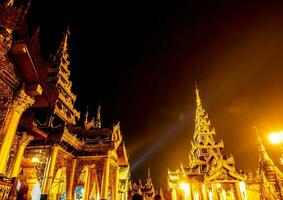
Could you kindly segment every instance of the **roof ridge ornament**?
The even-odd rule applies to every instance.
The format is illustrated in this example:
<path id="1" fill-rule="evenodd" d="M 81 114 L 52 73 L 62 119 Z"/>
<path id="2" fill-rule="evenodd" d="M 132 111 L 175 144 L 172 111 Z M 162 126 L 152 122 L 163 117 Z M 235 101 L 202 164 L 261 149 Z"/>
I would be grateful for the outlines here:
<path id="1" fill-rule="evenodd" d="M 96 121 L 95 125 L 97 125 L 94 127 L 98 128 L 101 128 L 101 105 L 98 106 Z"/>

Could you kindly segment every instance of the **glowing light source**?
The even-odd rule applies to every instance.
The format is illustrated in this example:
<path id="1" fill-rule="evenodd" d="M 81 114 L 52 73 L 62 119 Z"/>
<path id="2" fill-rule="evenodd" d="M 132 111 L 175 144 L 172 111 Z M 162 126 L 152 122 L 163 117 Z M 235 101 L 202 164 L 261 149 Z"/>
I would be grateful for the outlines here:
<path id="1" fill-rule="evenodd" d="M 181 182 L 179 185 L 180 189 L 182 189 L 184 191 L 184 195 L 185 199 L 189 199 L 190 191 L 190 185 L 189 184 L 185 182 Z"/>
<path id="2" fill-rule="evenodd" d="M 179 186 L 181 186 L 179 187 L 187 193 L 189 193 L 190 190 L 189 185 L 188 183 L 182 182 L 181 182 Z"/>
<path id="3" fill-rule="evenodd" d="M 197 190 L 194 194 L 194 198 L 195 200 L 199 200 L 199 194 Z"/>
<path id="4" fill-rule="evenodd" d="M 213 200 L 213 195 L 212 191 L 209 191 L 209 200 Z"/>
<path id="5" fill-rule="evenodd" d="M 280 132 L 274 132 L 270 133 L 268 137 L 269 141 L 273 144 L 278 144 L 283 142 L 283 131 L 278 131 Z"/>
<path id="6" fill-rule="evenodd" d="M 247 198 L 246 186 L 244 181 L 240 181 L 239 184 L 239 188 L 243 199 L 246 200 Z"/>
<path id="7" fill-rule="evenodd" d="M 219 189 L 221 188 L 221 184 L 220 183 L 216 183 L 216 188 Z"/>
<path id="8" fill-rule="evenodd" d="M 30 160 L 34 163 L 38 163 L 39 161 L 40 160 L 36 157 L 34 157 Z"/>

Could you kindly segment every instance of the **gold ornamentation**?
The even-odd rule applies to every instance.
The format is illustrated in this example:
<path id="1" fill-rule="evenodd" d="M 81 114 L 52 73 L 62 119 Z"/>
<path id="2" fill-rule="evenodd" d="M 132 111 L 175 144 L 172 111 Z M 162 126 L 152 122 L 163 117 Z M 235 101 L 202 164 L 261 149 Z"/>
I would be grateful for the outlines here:
<path id="1" fill-rule="evenodd" d="M 12 101 L 11 107 L 15 109 L 16 112 L 21 114 L 22 113 L 33 104 L 35 100 L 30 97 L 30 96 L 26 94 L 23 86 L 23 88 L 16 93 Z"/>
<path id="2" fill-rule="evenodd" d="M 22 146 L 26 147 L 29 143 L 31 141 L 35 138 L 34 137 L 30 135 L 26 132 L 23 132 L 23 134 L 20 138 L 18 143 L 20 147 L 21 146 Z"/>
<path id="3" fill-rule="evenodd" d="M 101 128 L 101 106 L 99 105 L 97 113 L 96 123 L 95 124 L 96 128 Z"/>

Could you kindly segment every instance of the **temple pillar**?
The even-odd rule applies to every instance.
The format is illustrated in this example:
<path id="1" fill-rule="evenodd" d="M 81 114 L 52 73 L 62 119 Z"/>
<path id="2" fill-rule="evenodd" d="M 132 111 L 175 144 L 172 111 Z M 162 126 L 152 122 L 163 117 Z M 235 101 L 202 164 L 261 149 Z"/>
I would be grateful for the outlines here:
<path id="1" fill-rule="evenodd" d="M 48 161 L 48 166 L 46 175 L 45 184 L 43 185 L 42 194 L 46 196 L 49 192 L 51 188 L 53 180 L 55 164 L 56 164 L 56 160 L 58 152 L 58 147 L 53 145 L 52 150 L 49 162 Z"/>
<path id="2" fill-rule="evenodd" d="M 218 200 L 219 198 L 218 199 L 218 194 L 216 186 L 217 183 L 213 182 L 212 181 L 211 186 L 213 197 L 213 199 Z"/>
<path id="3" fill-rule="evenodd" d="M 118 199 L 119 191 L 119 167 L 118 165 L 116 169 L 116 173 L 115 188 L 115 199 Z"/>
<path id="4" fill-rule="evenodd" d="M 85 177 L 86 179 L 84 183 L 84 191 L 83 200 L 88 200 L 89 198 L 90 190 L 89 185 L 90 187 L 90 180 L 91 182 L 90 177 L 90 166 L 87 166 L 86 174 Z"/>
<path id="5" fill-rule="evenodd" d="M 70 174 L 69 183 L 67 183 L 68 185 L 66 193 L 66 200 L 72 200 L 74 192 L 74 179 L 77 162 L 77 159 L 73 159 L 72 162 L 71 171 L 70 169 Z"/>
<path id="6" fill-rule="evenodd" d="M 101 200 L 106 200 L 108 196 L 109 179 L 109 172 L 110 162 L 109 158 L 106 158 L 105 161 L 103 173 L 102 189 L 101 196 Z"/>
<path id="7" fill-rule="evenodd" d="M 239 182 L 235 182 L 234 187 L 235 185 L 235 195 L 237 200 L 242 200 L 243 199 L 241 193 L 239 185 Z"/>
<path id="8" fill-rule="evenodd" d="M 28 95 L 25 92 L 24 88 L 23 88 L 17 92 L 14 97 L 11 105 L 7 114 L 3 128 L 0 134 L 2 138 L 0 150 L 0 174 L 4 174 L 6 170 L 6 167 L 11 148 L 13 143 L 20 118 L 23 112 L 28 108 L 34 103 L 34 99 L 33 99 Z"/>
<path id="9" fill-rule="evenodd" d="M 26 147 L 30 141 L 32 141 L 34 137 L 30 135 L 29 135 L 25 132 L 23 132 L 23 134 L 19 142 L 18 149 L 15 157 L 12 164 L 12 167 L 9 172 L 8 176 L 11 177 L 17 177 L 19 173 L 20 167 L 23 157 L 24 152 Z"/>
<path id="10" fill-rule="evenodd" d="M 203 195 L 201 196 L 203 196 L 203 200 L 208 200 L 207 192 L 206 185 L 207 184 L 203 184 L 202 187 L 202 191 Z"/>
<path id="11" fill-rule="evenodd" d="M 172 200 L 177 200 L 177 192 L 175 188 L 173 188 L 171 192 L 171 196 Z"/>

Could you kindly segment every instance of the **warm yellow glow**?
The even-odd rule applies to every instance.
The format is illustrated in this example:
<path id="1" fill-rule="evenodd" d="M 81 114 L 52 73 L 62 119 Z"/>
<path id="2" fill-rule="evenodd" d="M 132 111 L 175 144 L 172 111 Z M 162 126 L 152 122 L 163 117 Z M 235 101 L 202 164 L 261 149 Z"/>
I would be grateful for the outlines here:
<path id="1" fill-rule="evenodd" d="M 39 161 L 40 160 L 36 157 L 34 157 L 30 160 L 34 163 L 38 163 Z"/>
<path id="2" fill-rule="evenodd" d="M 226 192 L 223 188 L 221 194 L 223 200 L 224 200 L 228 199 L 226 198 L 227 194 L 226 196 Z"/>
<path id="3" fill-rule="evenodd" d="M 247 198 L 246 186 L 244 181 L 240 181 L 239 183 L 239 187 L 242 197 L 243 200 L 246 200 Z"/>
<path id="4" fill-rule="evenodd" d="M 270 133 L 268 137 L 269 141 L 273 144 L 278 144 L 283 142 L 283 131 L 278 131 L 280 132 L 274 132 Z"/>
<path id="5" fill-rule="evenodd" d="M 180 185 L 179 185 L 181 189 L 185 191 L 185 193 L 187 193 L 188 194 L 190 190 L 190 188 L 188 187 L 190 187 L 188 183 L 182 182 L 181 181 Z"/>
<path id="6" fill-rule="evenodd" d="M 194 194 L 194 200 L 199 200 L 199 193 L 196 191 Z"/>
<path id="7" fill-rule="evenodd" d="M 213 200 L 213 195 L 212 191 L 209 191 L 209 200 Z"/>
<path id="8" fill-rule="evenodd" d="M 216 183 L 216 188 L 219 189 L 221 188 L 221 184 L 220 183 Z"/>
<path id="9" fill-rule="evenodd" d="M 180 189 L 183 190 L 184 194 L 184 199 L 187 200 L 189 199 L 190 191 L 190 185 L 189 184 L 185 182 L 181 182 L 179 185 Z"/>

